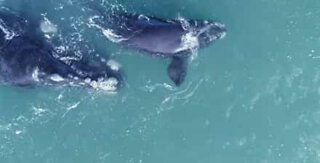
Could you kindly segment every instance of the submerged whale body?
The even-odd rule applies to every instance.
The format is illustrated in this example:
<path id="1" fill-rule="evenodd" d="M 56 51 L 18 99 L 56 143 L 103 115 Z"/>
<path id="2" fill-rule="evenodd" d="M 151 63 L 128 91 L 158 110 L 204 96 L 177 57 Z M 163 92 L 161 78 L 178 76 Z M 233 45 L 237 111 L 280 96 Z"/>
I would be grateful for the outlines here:
<path id="1" fill-rule="evenodd" d="M 219 22 L 204 20 L 189 20 L 183 19 L 171 20 L 173 19 L 167 20 L 154 17 L 150 17 L 142 15 L 123 13 L 115 15 L 104 14 L 100 9 L 96 9 L 103 15 L 90 20 L 92 24 L 102 30 L 104 35 L 111 41 L 122 44 L 129 48 L 135 49 L 146 52 L 148 54 L 172 59 L 171 63 L 168 67 L 167 72 L 171 80 L 177 85 L 181 85 L 185 79 L 187 69 L 188 59 L 194 50 L 205 47 L 216 41 L 225 37 L 226 33 L 225 25 Z"/>
<path id="2" fill-rule="evenodd" d="M 0 11 L 0 83 L 21 86 L 48 85 L 65 85 L 86 86 L 113 91 L 114 91 L 120 86 L 122 78 L 120 73 L 99 60 L 88 60 L 84 59 L 80 60 L 76 60 L 66 63 L 55 57 L 55 49 L 35 30 L 30 20 L 25 19 L 16 13 L 6 8 L 1 8 Z"/>

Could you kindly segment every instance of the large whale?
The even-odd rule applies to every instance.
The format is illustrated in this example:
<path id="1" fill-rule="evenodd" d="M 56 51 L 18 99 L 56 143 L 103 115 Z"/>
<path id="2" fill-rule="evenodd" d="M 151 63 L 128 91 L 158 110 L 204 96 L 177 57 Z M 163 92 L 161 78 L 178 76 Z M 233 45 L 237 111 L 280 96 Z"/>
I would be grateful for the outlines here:
<path id="1" fill-rule="evenodd" d="M 152 55 L 164 58 L 171 58 L 171 62 L 167 70 L 168 75 L 173 82 L 178 86 L 182 84 L 185 79 L 187 71 L 187 66 L 189 58 L 193 51 L 207 46 L 216 41 L 225 37 L 226 35 L 226 29 L 224 24 L 219 22 L 208 20 L 197 20 L 175 19 L 170 19 L 168 20 L 142 15 L 126 13 L 124 12 L 120 14 L 107 14 L 99 8 L 96 8 L 99 14 L 89 19 L 89 25 L 100 29 L 107 38 L 112 41 L 124 45 L 124 46 L 142 51 Z"/>
<path id="2" fill-rule="evenodd" d="M 33 20 L 27 19 L 9 9 L 2 7 L 0 10 L 0 84 L 6 84 L 20 86 L 52 85 L 85 86 L 112 91 L 115 91 L 121 85 L 122 77 L 119 71 L 110 66 L 98 59 L 84 59 L 90 57 L 84 57 L 80 60 L 74 60 L 67 63 L 54 56 L 56 56 L 56 52 L 53 46 L 44 39 L 37 29 L 38 23 L 31 23 Z M 72 51 L 69 52 L 72 56 Z"/>

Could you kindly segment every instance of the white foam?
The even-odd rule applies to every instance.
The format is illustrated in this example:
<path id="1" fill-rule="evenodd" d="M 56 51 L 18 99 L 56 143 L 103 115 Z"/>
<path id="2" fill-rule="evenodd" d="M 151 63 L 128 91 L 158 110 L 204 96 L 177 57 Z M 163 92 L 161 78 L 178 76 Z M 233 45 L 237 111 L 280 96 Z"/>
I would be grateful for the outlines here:
<path id="1" fill-rule="evenodd" d="M 191 28 L 190 23 L 184 18 L 180 16 L 178 18 L 179 23 L 180 22 L 182 27 L 185 31 L 189 31 Z"/>
<path id="2" fill-rule="evenodd" d="M 113 60 L 108 60 L 107 64 L 111 69 L 115 71 L 119 71 L 119 70 L 121 66 L 117 61 Z"/>
<path id="3" fill-rule="evenodd" d="M 16 130 L 15 133 L 16 135 L 20 135 L 22 132 L 22 130 Z"/>
<path id="4" fill-rule="evenodd" d="M 40 27 L 41 31 L 45 34 L 53 34 L 57 33 L 58 28 L 57 25 L 53 24 L 48 18 L 44 17 L 44 20 L 40 23 Z"/>
<path id="5" fill-rule="evenodd" d="M 33 107 L 32 110 L 33 110 L 33 114 L 36 116 L 42 116 L 46 111 L 47 113 L 47 110 L 39 107 Z"/>
<path id="6" fill-rule="evenodd" d="M 228 33 L 224 32 L 222 34 L 221 32 L 220 39 L 221 39 L 225 38 L 227 34 Z"/>
<path id="7" fill-rule="evenodd" d="M 96 18 L 99 18 L 99 16 L 94 16 L 90 18 L 89 19 L 89 24 L 86 24 L 90 27 L 94 27 L 100 29 L 105 37 L 107 37 L 107 39 L 115 43 L 118 43 L 124 41 L 129 39 L 125 38 L 121 35 L 115 33 L 112 29 L 104 28 L 94 22 L 95 17 Z"/>
<path id="8" fill-rule="evenodd" d="M 91 83 L 91 79 L 90 78 L 86 78 L 84 81 L 85 83 L 90 84 Z"/>
<path id="9" fill-rule="evenodd" d="M 114 30 L 109 29 L 105 29 L 101 28 L 103 35 L 105 36 L 111 41 L 115 43 L 118 43 L 126 40 L 128 39 L 124 38 L 120 35 L 115 34 L 113 31 Z"/>
<path id="10" fill-rule="evenodd" d="M 76 102 L 76 103 L 66 108 L 67 111 L 69 111 L 73 109 L 75 109 L 79 106 L 80 102 Z"/>
<path id="11" fill-rule="evenodd" d="M 176 53 L 187 50 L 194 50 L 198 49 L 199 45 L 199 41 L 197 36 L 191 32 L 189 32 L 187 33 L 181 37 L 181 44 L 180 48 L 176 49 L 175 51 Z"/>
<path id="12" fill-rule="evenodd" d="M 225 28 L 225 24 L 219 22 L 215 22 L 214 25 L 219 27 L 220 28 Z"/>

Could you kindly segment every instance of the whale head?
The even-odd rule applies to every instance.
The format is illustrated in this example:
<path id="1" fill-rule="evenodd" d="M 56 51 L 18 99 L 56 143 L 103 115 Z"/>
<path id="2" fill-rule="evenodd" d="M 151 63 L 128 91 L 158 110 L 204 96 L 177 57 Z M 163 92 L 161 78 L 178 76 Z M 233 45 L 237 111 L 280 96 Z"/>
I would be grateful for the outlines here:
<path id="1" fill-rule="evenodd" d="M 205 47 L 214 42 L 217 40 L 223 39 L 226 35 L 226 29 L 225 24 L 218 22 L 214 21 L 202 20 L 192 20 L 188 22 L 189 24 L 189 26 L 192 31 L 197 37 L 199 42 L 199 46 L 201 47 Z"/>

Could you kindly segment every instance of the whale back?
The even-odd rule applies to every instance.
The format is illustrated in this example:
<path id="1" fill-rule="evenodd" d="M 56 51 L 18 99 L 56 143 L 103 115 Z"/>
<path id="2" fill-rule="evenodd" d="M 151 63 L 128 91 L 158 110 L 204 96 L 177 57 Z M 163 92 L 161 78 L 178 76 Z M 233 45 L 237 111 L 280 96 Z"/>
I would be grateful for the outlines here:
<path id="1" fill-rule="evenodd" d="M 29 24 L 30 21 L 20 17 L 18 15 L 6 10 L 0 10 L 0 79 L 0 83 L 22 86 L 43 85 L 86 85 L 92 87 L 96 87 L 98 82 L 104 82 L 112 85 L 112 91 L 121 86 L 122 82 L 122 76 L 120 71 L 111 69 L 99 56 L 95 58 L 88 56 L 84 56 L 80 59 L 67 62 L 62 61 L 54 50 L 54 46 L 36 31 L 38 30 L 28 29 L 34 24 Z M 65 52 L 70 54 L 70 56 L 75 55 L 72 51 Z M 107 83 L 110 78 L 111 82 Z"/>

